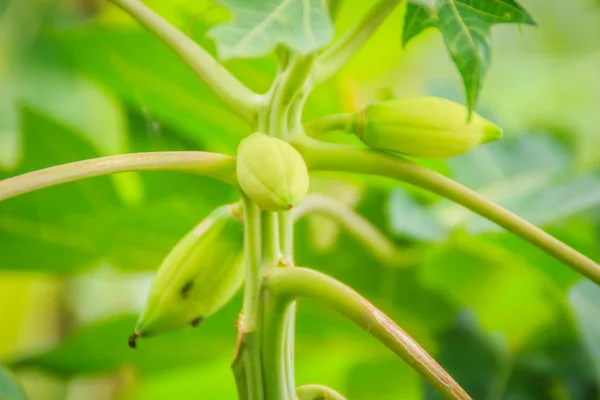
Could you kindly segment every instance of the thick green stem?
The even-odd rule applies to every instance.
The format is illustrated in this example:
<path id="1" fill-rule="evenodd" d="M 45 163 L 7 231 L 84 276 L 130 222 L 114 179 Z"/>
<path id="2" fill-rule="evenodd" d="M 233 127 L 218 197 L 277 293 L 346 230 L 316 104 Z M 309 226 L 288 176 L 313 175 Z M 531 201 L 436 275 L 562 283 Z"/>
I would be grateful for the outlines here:
<path id="1" fill-rule="evenodd" d="M 367 13 L 366 15 L 351 28 L 315 61 L 315 67 L 313 71 L 313 80 L 316 85 L 328 79 L 336 73 L 360 50 L 381 24 L 391 13 L 402 0 L 379 0 Z"/>
<path id="2" fill-rule="evenodd" d="M 438 363 L 432 358 L 405 332 L 374 306 L 350 288 L 334 279 L 316 271 L 303 268 L 271 268 L 265 275 L 264 284 L 266 288 L 290 301 L 299 297 L 305 297 L 327 305 L 344 315 L 368 332 L 401 357 L 445 398 L 466 400 L 471 398 Z"/>
<path id="3" fill-rule="evenodd" d="M 260 267 L 261 263 L 261 223 L 260 212 L 257 205 L 250 201 L 244 194 L 242 197 L 244 209 L 244 246 L 245 268 L 244 302 L 242 313 L 238 322 L 238 346 L 232 366 L 240 396 L 246 396 L 250 400 L 264 400 L 264 387 L 261 351 L 261 333 L 260 329 L 262 316 Z"/>
<path id="4" fill-rule="evenodd" d="M 289 307 L 289 302 L 285 301 L 269 290 L 264 290 L 264 303 L 263 348 L 263 361 L 265 384 L 265 388 L 267 399 L 288 400 L 293 399 L 287 385 L 288 381 L 288 374 L 286 370 L 286 313 Z"/>
<path id="5" fill-rule="evenodd" d="M 185 61 L 216 95 L 220 98 L 235 112 L 248 122 L 254 122 L 257 115 L 258 108 L 262 101 L 262 97 L 249 89 L 230 73 L 207 52 L 191 39 L 164 19 L 138 0 L 110 0 L 130 15 L 158 37 Z"/>
<path id="6" fill-rule="evenodd" d="M 389 239 L 366 219 L 345 205 L 329 197 L 321 195 L 310 195 L 305 198 L 301 204 L 292 211 L 293 215 L 296 220 L 310 213 L 320 213 L 333 219 L 341 225 L 354 237 L 366 246 L 373 255 L 386 264 L 390 265 L 402 262 L 407 262 L 411 260 L 398 252 L 393 242 Z"/>
<path id="7" fill-rule="evenodd" d="M 82 179 L 123 172 L 142 171 L 175 171 L 202 174 L 237 186 L 237 180 L 235 170 L 235 158 L 224 155 L 204 152 L 190 151 L 181 152 L 158 152 L 125 154 L 91 159 L 55 166 L 9 178 L 0 182 L 0 201 L 29 192 L 56 185 Z"/>
<path id="8" fill-rule="evenodd" d="M 531 243 L 590 279 L 600 285 L 600 266 L 590 259 L 528 222 L 498 205 L 456 182 L 432 170 L 398 156 L 351 146 L 324 143 L 302 135 L 297 135 L 292 142 L 301 153 L 311 169 L 353 172 L 358 173 L 383 176 L 406 182 L 443 196 L 494 222 Z"/>
<path id="9" fill-rule="evenodd" d="M 291 400 L 295 398 L 295 388 L 293 374 L 293 362 L 288 359 L 291 350 L 293 355 L 293 347 L 290 351 L 289 330 L 290 318 L 295 318 L 294 307 L 289 307 L 288 302 L 283 302 L 271 292 L 264 290 L 262 299 L 264 320 L 262 326 L 263 333 L 262 350 L 263 367 L 266 393 L 268 399 Z M 264 212 L 262 218 L 263 252 L 263 264 L 268 268 L 277 268 L 283 252 L 283 242 L 289 243 L 292 239 L 291 220 L 288 213 L 278 213 Z M 291 264 L 292 248 L 288 248 L 287 259 Z M 293 346 L 293 336 L 291 344 Z"/>
<path id="10" fill-rule="evenodd" d="M 305 84 L 312 68 L 315 55 L 302 56 L 296 55 L 292 61 L 288 69 L 283 76 L 283 82 L 280 89 L 281 93 L 280 98 L 281 103 L 287 106 Z"/>
<path id="11" fill-rule="evenodd" d="M 269 104 L 269 134 L 276 137 L 283 138 L 287 138 L 290 133 L 289 118 L 290 109 L 293 101 L 301 94 L 301 90 L 305 85 L 308 77 L 311 70 L 314 57 L 313 55 L 305 56 L 294 55 L 288 67 L 276 80 L 271 91 L 271 100 Z M 295 112 L 301 112 L 301 110 L 295 110 Z"/>

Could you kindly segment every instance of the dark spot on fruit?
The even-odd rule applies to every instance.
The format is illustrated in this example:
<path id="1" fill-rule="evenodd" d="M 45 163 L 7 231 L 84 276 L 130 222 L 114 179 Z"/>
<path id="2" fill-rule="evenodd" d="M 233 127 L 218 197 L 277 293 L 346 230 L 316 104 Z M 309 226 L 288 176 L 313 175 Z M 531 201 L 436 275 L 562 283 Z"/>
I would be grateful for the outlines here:
<path id="1" fill-rule="evenodd" d="M 136 339 L 139 337 L 137 333 L 133 333 L 129 338 L 128 340 L 128 344 L 130 348 L 135 349 L 136 347 Z"/>
<path id="2" fill-rule="evenodd" d="M 204 318 L 202 317 L 198 317 L 191 321 L 191 325 L 192 327 L 196 327 L 202 322 Z"/>
<path id="3" fill-rule="evenodd" d="M 181 289 L 181 295 L 184 299 L 188 298 L 188 297 L 193 286 L 193 281 L 188 281 Z"/>

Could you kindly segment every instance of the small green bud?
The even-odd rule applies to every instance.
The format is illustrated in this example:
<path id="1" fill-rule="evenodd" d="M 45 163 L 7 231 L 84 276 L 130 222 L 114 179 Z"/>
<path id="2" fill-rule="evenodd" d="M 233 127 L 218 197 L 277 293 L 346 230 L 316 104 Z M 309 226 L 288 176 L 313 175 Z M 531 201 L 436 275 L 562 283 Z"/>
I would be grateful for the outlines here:
<path id="1" fill-rule="evenodd" d="M 216 312 L 231 299 L 242 284 L 243 276 L 243 225 L 233 206 L 223 206 L 215 210 L 180 241 L 167 256 L 159 268 L 151 286 L 146 306 L 139 319 L 134 334 L 130 337 L 129 345 L 134 348 L 137 337 L 155 336 L 162 333 L 181 329 L 187 326 L 196 326 L 206 317 Z"/>
<path id="2" fill-rule="evenodd" d="M 481 144 L 497 140 L 502 137 L 502 131 L 498 126 L 474 113 L 469 118 L 467 108 L 462 105 L 443 98 L 429 97 L 393 100 L 371 105 L 356 116 L 356 134 L 370 147 L 377 149 L 392 151 L 411 156 L 425 158 L 446 158 L 459 155 L 469 151 Z"/>
<path id="3" fill-rule="evenodd" d="M 282 140 L 257 132 L 242 140 L 238 148 L 237 171 L 238 181 L 244 193 L 262 208 L 269 211 L 285 211 L 297 206 L 307 193 L 309 182 L 307 167 L 300 153 L 288 143 Z"/>

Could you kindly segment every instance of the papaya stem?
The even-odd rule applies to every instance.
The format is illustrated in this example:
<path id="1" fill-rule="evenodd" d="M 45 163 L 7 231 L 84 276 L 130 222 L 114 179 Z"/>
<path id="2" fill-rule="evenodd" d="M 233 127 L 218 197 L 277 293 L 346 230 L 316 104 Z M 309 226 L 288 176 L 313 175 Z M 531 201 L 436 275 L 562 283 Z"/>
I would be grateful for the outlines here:
<path id="1" fill-rule="evenodd" d="M 262 352 L 266 394 L 268 399 L 289 400 L 294 399 L 289 391 L 287 386 L 288 378 L 286 368 L 286 316 L 290 303 L 282 300 L 275 293 L 265 289 L 263 293 L 264 305 L 263 348 Z"/>

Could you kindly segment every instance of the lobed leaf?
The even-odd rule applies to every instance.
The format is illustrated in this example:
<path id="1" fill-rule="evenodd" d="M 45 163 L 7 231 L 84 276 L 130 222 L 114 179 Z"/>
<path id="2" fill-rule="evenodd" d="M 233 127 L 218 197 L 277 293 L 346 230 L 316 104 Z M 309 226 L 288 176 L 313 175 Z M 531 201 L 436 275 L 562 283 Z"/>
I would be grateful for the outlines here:
<path id="1" fill-rule="evenodd" d="M 220 3 L 229 9 L 234 13 L 234 20 L 216 27 L 208 33 L 216 41 L 219 57 L 224 60 L 233 58 L 265 56 L 276 49 L 277 45 L 282 44 L 303 54 L 311 53 L 325 46 L 333 38 L 333 29 L 326 1 L 320 0 L 220 0 Z"/>
<path id="2" fill-rule="evenodd" d="M 467 104 L 471 112 L 475 107 L 482 84 L 491 63 L 491 28 L 494 24 L 503 23 L 518 23 L 536 25 L 532 18 L 523 7 L 514 0 L 412 0 L 407 6 L 403 36 L 402 40 L 404 46 L 413 38 L 428 28 L 434 27 L 440 30 L 447 48 L 462 77 L 466 95 Z"/>

